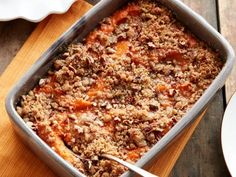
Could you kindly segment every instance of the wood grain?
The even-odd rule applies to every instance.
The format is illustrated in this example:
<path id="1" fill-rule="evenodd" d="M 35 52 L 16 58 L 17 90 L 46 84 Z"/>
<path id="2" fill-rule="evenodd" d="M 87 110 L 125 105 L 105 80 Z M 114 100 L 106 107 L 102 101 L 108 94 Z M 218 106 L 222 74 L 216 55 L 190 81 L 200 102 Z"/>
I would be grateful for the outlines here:
<path id="1" fill-rule="evenodd" d="M 220 30 L 221 32 L 226 38 L 230 42 L 234 49 L 236 49 L 236 37 L 235 39 L 236 33 L 236 24 L 235 19 L 236 21 L 236 15 L 235 11 L 236 7 L 236 0 L 219 0 L 218 3 L 219 10 Z M 231 97 L 236 90 L 236 65 L 234 65 L 233 71 L 226 82 L 225 87 L 226 101 L 228 102 Z"/>
<path id="2" fill-rule="evenodd" d="M 221 141 L 220 136 L 221 132 L 221 124 L 223 116 L 224 110 L 224 105 L 223 92 L 221 89 L 216 95 L 210 105 L 206 114 L 194 133 L 191 139 L 185 148 L 183 153 L 176 164 L 172 172 L 172 177 L 180 177 L 184 176 L 199 177 L 219 177 L 230 176 L 226 166 L 224 160 L 221 148 Z M 196 1 L 190 0 L 184 0 L 184 2 L 205 18 L 216 30 L 218 26 L 217 21 L 217 5 L 215 0 L 200 0 Z"/>
<path id="3" fill-rule="evenodd" d="M 0 22 L 0 42 L 1 46 L 0 55 L 1 59 L 0 62 L 0 76 L 6 67 L 10 62 L 13 57 L 19 49 L 19 47 L 23 45 L 23 43 L 27 38 L 34 28 L 35 26 L 35 24 L 22 20 L 13 20 L 15 21 L 5 22 Z"/>
<path id="4" fill-rule="evenodd" d="M 21 141 L 15 134 L 12 128 L 5 110 L 4 107 L 4 100 L 9 90 L 14 84 L 30 67 L 42 53 L 44 51 L 51 45 L 56 38 L 85 12 L 91 7 L 89 5 L 80 1 L 73 5 L 73 6 L 67 14 L 61 15 L 54 15 L 49 17 L 41 23 L 40 23 L 11 63 L 2 75 L 0 79 L 0 112 L 1 116 L 0 133 L 0 144 L 1 142 L 0 151 L 0 176 L 9 176 L 13 177 L 20 176 L 33 176 L 38 177 L 42 176 L 51 177 L 55 176 L 48 167 L 41 162 L 27 147 L 23 145 Z M 202 117 L 199 117 L 189 128 L 185 130 L 181 136 L 177 139 L 164 151 L 159 155 L 157 160 L 152 164 L 155 164 L 149 169 L 156 174 L 158 174 L 162 177 L 168 176 L 176 161 Z M 202 3 L 200 4 L 198 9 L 201 10 Z M 219 101 L 218 96 L 216 101 Z"/>

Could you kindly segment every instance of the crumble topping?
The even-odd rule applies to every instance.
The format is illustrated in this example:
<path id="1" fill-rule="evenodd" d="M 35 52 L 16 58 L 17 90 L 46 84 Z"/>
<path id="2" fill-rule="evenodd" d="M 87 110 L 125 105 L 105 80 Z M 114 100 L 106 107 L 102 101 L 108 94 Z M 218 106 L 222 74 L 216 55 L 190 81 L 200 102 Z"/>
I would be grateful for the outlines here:
<path id="1" fill-rule="evenodd" d="M 221 70 L 223 63 L 217 52 L 212 51 L 206 44 L 199 40 L 177 21 L 172 13 L 166 8 L 157 2 L 146 0 L 135 0 L 116 12 L 112 16 L 105 18 L 95 30 L 89 34 L 83 42 L 70 45 L 65 53 L 58 56 L 53 67 L 45 78 L 40 79 L 38 85 L 21 98 L 17 111 L 22 117 L 28 126 L 34 130 L 46 143 L 62 157 L 88 176 L 102 177 L 119 176 L 127 169 L 113 161 L 101 158 L 99 154 L 106 153 L 111 154 L 130 162 L 134 163 L 166 134 L 186 113 L 201 96 Z"/>

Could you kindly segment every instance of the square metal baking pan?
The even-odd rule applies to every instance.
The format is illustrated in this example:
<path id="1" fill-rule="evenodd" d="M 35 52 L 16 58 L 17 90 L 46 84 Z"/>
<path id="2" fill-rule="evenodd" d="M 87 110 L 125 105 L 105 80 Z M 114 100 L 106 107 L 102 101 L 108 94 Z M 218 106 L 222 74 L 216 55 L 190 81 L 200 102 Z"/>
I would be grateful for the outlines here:
<path id="1" fill-rule="evenodd" d="M 80 41 L 105 17 L 109 16 L 123 5 L 129 1 L 127 0 L 103 0 L 98 3 L 79 20 L 56 41 L 37 61 L 31 68 L 18 82 L 10 92 L 6 100 L 6 109 L 13 125 L 18 134 L 19 134 L 37 155 L 43 160 L 60 176 L 72 177 L 73 176 L 80 177 L 84 175 L 54 152 L 47 144 L 38 137 L 36 133 L 31 130 L 24 122 L 22 118 L 18 115 L 15 108 L 21 96 L 26 93 L 36 85 L 39 79 L 43 77 L 47 72 L 55 59 L 55 56 L 65 47 L 70 43 Z M 198 117 L 215 94 L 223 85 L 233 66 L 234 60 L 234 51 L 228 42 L 211 26 L 199 15 L 193 11 L 179 0 L 157 0 L 173 11 L 178 20 L 188 27 L 190 31 L 213 48 L 221 52 L 221 56 L 226 63 L 219 74 L 201 97 L 179 122 L 154 146 L 135 164 L 138 166 L 142 166 L 146 165 L 162 150 L 166 147 L 171 140 L 175 137 L 188 125 L 196 118 Z M 132 175 L 129 171 L 121 176 L 125 177 Z M 98 0 L 87 0 L 91 3 L 96 3 Z"/>

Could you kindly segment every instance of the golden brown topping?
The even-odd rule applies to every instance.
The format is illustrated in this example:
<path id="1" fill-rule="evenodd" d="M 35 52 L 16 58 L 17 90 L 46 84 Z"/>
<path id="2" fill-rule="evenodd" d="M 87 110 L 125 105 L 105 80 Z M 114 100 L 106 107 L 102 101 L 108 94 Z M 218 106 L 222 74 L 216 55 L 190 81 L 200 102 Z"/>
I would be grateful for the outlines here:
<path id="1" fill-rule="evenodd" d="M 90 33 L 83 43 L 74 44 L 70 45 L 65 53 L 58 56 L 47 76 L 39 81 L 39 85 L 22 97 L 20 105 L 17 110 L 29 127 L 36 131 L 39 136 L 60 155 L 88 176 L 120 176 L 126 169 L 114 162 L 99 157 L 100 153 L 109 153 L 128 161 L 135 162 L 154 145 L 175 125 L 200 97 L 219 72 L 223 64 L 217 54 L 199 40 L 174 18 L 169 10 L 156 2 L 148 0 L 136 0 L 104 20 L 95 30 Z M 75 154 L 81 156 L 82 161 L 77 158 Z"/>

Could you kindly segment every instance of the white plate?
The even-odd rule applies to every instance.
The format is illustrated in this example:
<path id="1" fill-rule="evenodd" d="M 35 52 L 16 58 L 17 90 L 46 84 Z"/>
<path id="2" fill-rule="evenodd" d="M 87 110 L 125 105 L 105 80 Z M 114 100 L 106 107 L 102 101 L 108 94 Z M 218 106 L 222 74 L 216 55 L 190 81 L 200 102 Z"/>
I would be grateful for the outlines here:
<path id="1" fill-rule="evenodd" d="M 76 0 L 0 0 L 0 21 L 6 21 L 21 18 L 34 22 L 38 22 L 42 20 L 50 14 L 54 14 L 54 13 L 58 14 L 66 12 L 70 7 Z"/>
<path id="2" fill-rule="evenodd" d="M 236 92 L 231 99 L 227 107 L 225 112 L 223 121 L 222 126 L 221 136 L 222 146 L 224 157 L 227 165 L 230 172 L 233 177 L 236 177 Z"/>

